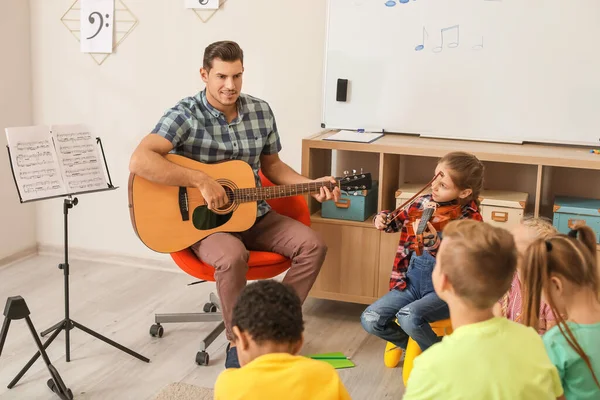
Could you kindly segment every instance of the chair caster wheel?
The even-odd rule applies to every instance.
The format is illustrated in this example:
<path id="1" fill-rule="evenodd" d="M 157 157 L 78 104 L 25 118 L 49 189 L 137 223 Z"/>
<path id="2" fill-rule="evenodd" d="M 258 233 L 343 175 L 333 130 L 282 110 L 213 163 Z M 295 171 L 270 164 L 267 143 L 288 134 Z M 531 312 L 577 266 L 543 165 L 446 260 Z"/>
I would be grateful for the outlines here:
<path id="1" fill-rule="evenodd" d="M 214 303 L 210 302 L 208 302 L 204 304 L 203 311 L 206 313 L 214 313 L 218 311 L 217 307 Z"/>
<path id="2" fill-rule="evenodd" d="M 163 327 L 159 324 L 155 324 L 151 326 L 149 332 L 152 337 L 157 337 L 157 335 L 160 339 L 163 335 L 164 333 L 164 331 Z"/>
<path id="3" fill-rule="evenodd" d="M 209 356 L 207 352 L 205 351 L 201 351 L 196 354 L 196 363 L 201 366 L 204 365 L 208 365 L 209 363 Z"/>

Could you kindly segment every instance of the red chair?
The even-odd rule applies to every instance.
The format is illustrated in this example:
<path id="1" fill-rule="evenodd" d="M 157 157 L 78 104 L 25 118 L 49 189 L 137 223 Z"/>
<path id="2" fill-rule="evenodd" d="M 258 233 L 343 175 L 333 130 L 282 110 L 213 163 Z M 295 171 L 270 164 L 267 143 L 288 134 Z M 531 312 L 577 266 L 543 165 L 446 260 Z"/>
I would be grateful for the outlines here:
<path id="1" fill-rule="evenodd" d="M 206 349 L 225 329 L 220 310 L 220 301 L 215 293 L 210 293 L 209 301 L 204 306 L 203 313 L 155 314 L 155 324 L 150 327 L 150 336 L 162 338 L 164 330 L 161 324 L 166 323 L 204 322 L 221 321 L 218 326 L 204 338 L 196 355 L 196 364 L 201 365 L 209 365 L 209 356 Z M 277 253 L 258 251 L 250 251 L 248 263 L 249 268 L 246 276 L 247 280 L 271 279 L 284 272 L 291 266 L 291 260 Z M 196 257 L 192 250 L 188 248 L 171 254 L 172 258 L 179 267 L 188 274 L 201 280 L 214 282 L 214 267 L 205 263 Z M 310 213 L 305 198 L 300 195 L 296 196 L 267 200 L 271 207 L 278 213 L 297 220 L 310 227 Z M 258 172 L 263 186 L 274 186 L 261 172 Z"/>

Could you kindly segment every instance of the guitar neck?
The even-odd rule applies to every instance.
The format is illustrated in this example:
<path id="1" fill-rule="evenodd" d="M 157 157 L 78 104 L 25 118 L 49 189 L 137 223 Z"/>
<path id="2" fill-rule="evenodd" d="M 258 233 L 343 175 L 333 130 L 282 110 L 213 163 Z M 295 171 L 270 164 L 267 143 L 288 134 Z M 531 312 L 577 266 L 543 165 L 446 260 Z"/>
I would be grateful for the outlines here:
<path id="1" fill-rule="evenodd" d="M 237 189 L 233 191 L 234 201 L 239 203 L 286 197 L 319 192 L 321 187 L 327 187 L 330 191 L 337 185 L 328 181 L 321 181 L 319 182 L 312 182 L 299 184 L 270 186 L 265 186 L 253 188 L 249 188 Z"/>

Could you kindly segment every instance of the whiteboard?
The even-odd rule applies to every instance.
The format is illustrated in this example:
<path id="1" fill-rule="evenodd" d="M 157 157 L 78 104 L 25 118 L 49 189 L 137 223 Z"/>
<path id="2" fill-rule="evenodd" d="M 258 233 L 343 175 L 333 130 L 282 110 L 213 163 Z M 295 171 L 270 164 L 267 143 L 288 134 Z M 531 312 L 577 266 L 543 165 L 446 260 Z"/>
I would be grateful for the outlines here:
<path id="1" fill-rule="evenodd" d="M 557 1 L 550 0 L 329 0 L 328 7 L 322 127 L 335 129 L 365 129 L 446 138 L 509 142 L 536 142 L 596 145 L 600 144 L 600 0 Z M 349 79 L 346 102 L 336 101 L 337 79 Z"/>

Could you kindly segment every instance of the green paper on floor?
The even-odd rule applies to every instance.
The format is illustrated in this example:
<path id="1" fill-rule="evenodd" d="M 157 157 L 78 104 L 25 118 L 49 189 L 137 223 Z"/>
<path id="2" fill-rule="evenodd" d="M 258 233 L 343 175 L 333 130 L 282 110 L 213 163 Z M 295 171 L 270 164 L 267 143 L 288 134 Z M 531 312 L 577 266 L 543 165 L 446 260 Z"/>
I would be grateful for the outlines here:
<path id="1" fill-rule="evenodd" d="M 346 357 L 343 353 L 339 352 L 335 352 L 333 353 L 325 353 L 309 355 L 308 357 L 314 359 L 318 360 L 323 361 L 331 365 L 336 369 L 339 369 L 355 367 L 355 364 Z"/>

